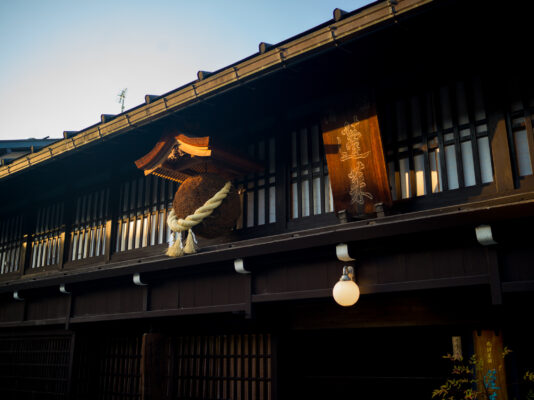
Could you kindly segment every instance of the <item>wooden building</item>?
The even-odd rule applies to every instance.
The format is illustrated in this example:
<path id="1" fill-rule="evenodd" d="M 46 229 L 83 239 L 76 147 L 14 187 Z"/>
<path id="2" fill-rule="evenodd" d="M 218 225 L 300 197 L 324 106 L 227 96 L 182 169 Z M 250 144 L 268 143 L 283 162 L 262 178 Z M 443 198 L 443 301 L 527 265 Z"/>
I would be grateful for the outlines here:
<path id="1" fill-rule="evenodd" d="M 494 399 L 525 399 L 524 372 L 534 367 L 531 325 L 534 283 L 531 225 L 534 221 L 534 140 L 532 122 L 534 95 L 529 57 L 532 7 L 525 1 L 496 2 L 439 0 L 378 1 L 353 12 L 334 11 L 334 19 L 278 44 L 260 43 L 258 53 L 215 72 L 199 72 L 198 80 L 160 96 L 147 95 L 145 103 L 116 116 L 103 115 L 100 122 L 0 168 L 0 399 L 383 399 L 396 398 L 429 399 L 449 372 L 444 353 L 477 354 L 484 365 L 477 373 L 494 372 Z M 242 213 L 234 229 L 223 237 L 200 241 L 199 252 L 174 259 L 165 255 L 170 232 L 165 222 L 179 183 L 144 173 L 134 165 L 168 132 L 206 138 L 227 149 L 247 155 L 262 166 L 236 177 L 233 184 L 241 189 Z M 353 307 L 339 307 L 332 298 L 332 289 L 346 265 L 353 266 L 362 297 Z M 503 345 L 513 352 L 502 362 Z M 340 243 L 349 251 L 335 255 Z"/>

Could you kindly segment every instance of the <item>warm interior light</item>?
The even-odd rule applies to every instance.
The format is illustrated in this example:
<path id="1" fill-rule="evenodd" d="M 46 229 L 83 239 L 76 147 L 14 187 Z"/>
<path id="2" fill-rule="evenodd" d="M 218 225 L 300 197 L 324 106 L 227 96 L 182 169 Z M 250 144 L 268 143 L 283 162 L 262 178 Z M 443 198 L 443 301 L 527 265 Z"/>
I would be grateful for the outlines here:
<path id="1" fill-rule="evenodd" d="M 358 300 L 360 295 L 360 291 L 358 285 L 354 282 L 353 277 L 353 267 L 343 267 L 343 274 L 339 282 L 337 282 L 333 289 L 333 295 L 334 299 L 339 305 L 347 307 L 355 304 Z"/>

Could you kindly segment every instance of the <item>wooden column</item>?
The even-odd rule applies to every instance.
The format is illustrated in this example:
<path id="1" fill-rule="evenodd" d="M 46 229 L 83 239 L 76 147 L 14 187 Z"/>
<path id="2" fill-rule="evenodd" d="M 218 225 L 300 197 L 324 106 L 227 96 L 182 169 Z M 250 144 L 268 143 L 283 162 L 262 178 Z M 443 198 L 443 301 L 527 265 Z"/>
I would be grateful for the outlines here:
<path id="1" fill-rule="evenodd" d="M 120 178 L 114 176 L 110 178 L 109 189 L 109 205 L 107 211 L 105 233 L 106 231 L 105 246 L 105 259 L 106 263 L 110 262 L 112 256 L 116 249 L 115 249 L 118 225 L 118 219 L 120 215 L 119 210 L 121 181 Z"/>
<path id="2" fill-rule="evenodd" d="M 483 330 L 474 333 L 474 343 L 475 353 L 479 362 L 477 372 L 478 391 L 485 392 L 489 399 L 508 400 L 506 377 L 506 373 L 504 361 L 504 349 L 502 335 L 492 330 Z"/>
<path id="3" fill-rule="evenodd" d="M 168 368 L 169 354 L 169 341 L 166 335 L 151 333 L 145 333 L 142 339 L 141 362 L 141 376 L 140 383 L 141 399 L 146 400 L 165 399 L 169 398 L 168 389 L 168 382 L 167 377 L 169 373 Z"/>
<path id="4" fill-rule="evenodd" d="M 514 182 L 512 164 L 510 154 L 510 144 L 508 140 L 508 133 L 506 121 L 504 112 L 496 111 L 488 117 L 488 123 L 489 135 L 491 142 L 492 155 L 494 172 L 494 176 L 497 192 L 508 192 L 514 190 Z"/>
<path id="5" fill-rule="evenodd" d="M 505 83 L 497 80 L 492 76 L 485 77 L 483 85 L 484 97 L 487 101 L 488 123 L 488 133 L 491 147 L 494 178 L 497 192 L 508 192 L 514 190 L 514 173 L 515 165 L 512 160 L 511 153 L 511 147 L 513 143 L 510 139 L 506 118 L 507 98 Z"/>
<path id="6" fill-rule="evenodd" d="M 391 206 L 391 197 L 375 103 L 366 98 L 353 107 L 345 108 L 333 112 L 322 122 L 323 140 L 333 194 L 335 212 L 346 210 L 349 215 L 356 216 L 375 213 L 375 205 L 381 203 L 386 206 Z"/>
<path id="7" fill-rule="evenodd" d="M 63 269 L 65 263 L 69 261 L 72 256 L 71 252 L 71 248 L 73 236 L 73 226 L 76 210 L 76 203 L 79 193 L 75 191 L 71 182 L 66 187 L 64 194 L 65 201 L 64 202 L 64 211 L 62 224 L 63 226 L 61 236 L 59 260 L 58 264 L 60 269 Z"/>

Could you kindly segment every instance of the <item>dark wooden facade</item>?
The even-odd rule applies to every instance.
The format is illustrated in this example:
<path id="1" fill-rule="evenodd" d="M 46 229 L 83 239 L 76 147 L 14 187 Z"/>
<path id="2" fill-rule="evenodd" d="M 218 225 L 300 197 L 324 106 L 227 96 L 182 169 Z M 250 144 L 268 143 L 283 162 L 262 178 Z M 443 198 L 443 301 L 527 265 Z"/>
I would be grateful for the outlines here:
<path id="1" fill-rule="evenodd" d="M 360 24 L 354 35 L 313 49 L 261 72 L 144 123 L 84 145 L 71 139 L 79 147 L 0 179 L 0 393 L 3 398 L 207 399 L 386 398 L 409 392 L 408 398 L 429 398 L 448 372 L 441 356 L 452 351 L 451 337 L 461 337 L 464 356 L 474 353 L 485 337 L 512 348 L 505 371 L 507 387 L 498 398 L 524 398 L 523 371 L 534 368 L 534 350 L 528 325 L 534 294 L 533 252 L 529 233 L 534 217 L 534 92 L 525 58 L 531 11 L 523 2 L 502 3 L 497 9 L 482 2 L 402 1 L 378 2 L 273 47 L 281 54 L 294 42 L 346 21 Z M 169 232 L 165 222 L 178 183 L 144 175 L 134 165 L 169 128 L 211 138 L 258 161 L 264 169 L 237 178 L 234 183 L 244 190 L 243 213 L 235 229 L 223 238 L 200 241 L 201 252 L 175 259 L 164 256 Z M 329 146 L 323 146 L 324 120 L 361 103 L 363 97 L 371 100 L 376 113 L 392 204 L 362 213 L 335 215 L 327 161 Z M 335 246 L 347 243 L 362 295 L 355 307 L 341 309 L 331 298 L 332 289 L 346 263 L 337 260 Z M 495 244 L 477 241 L 475 229 L 483 224 L 491 227 Z M 249 274 L 239 274 L 234 268 L 235 259 L 242 259 Z M 143 286 L 133 284 L 133 275 L 139 273 Z M 104 133 L 111 121 L 98 126 Z"/>

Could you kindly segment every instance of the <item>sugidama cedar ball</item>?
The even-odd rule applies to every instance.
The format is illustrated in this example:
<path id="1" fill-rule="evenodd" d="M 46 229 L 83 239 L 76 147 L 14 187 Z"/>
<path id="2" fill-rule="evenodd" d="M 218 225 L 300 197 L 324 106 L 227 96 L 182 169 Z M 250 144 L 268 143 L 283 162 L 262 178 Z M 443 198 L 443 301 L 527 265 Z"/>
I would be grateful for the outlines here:
<path id="1" fill-rule="evenodd" d="M 180 185 L 175 195 L 173 202 L 173 208 L 177 218 L 185 219 L 189 215 L 191 215 L 207 201 L 223 188 L 227 181 L 218 175 L 212 173 L 208 173 L 188 178 Z M 214 238 L 227 233 L 235 226 L 240 214 L 240 200 L 236 189 L 232 186 L 227 196 L 211 215 L 207 217 L 199 224 L 194 227 L 193 231 L 198 235 L 205 238 Z"/>

